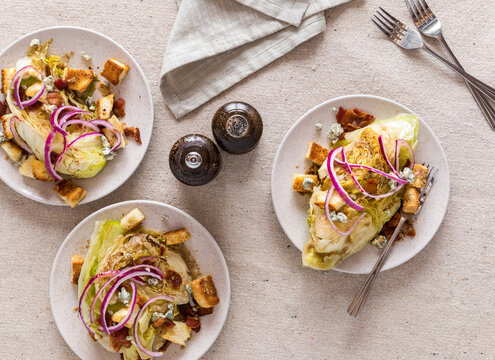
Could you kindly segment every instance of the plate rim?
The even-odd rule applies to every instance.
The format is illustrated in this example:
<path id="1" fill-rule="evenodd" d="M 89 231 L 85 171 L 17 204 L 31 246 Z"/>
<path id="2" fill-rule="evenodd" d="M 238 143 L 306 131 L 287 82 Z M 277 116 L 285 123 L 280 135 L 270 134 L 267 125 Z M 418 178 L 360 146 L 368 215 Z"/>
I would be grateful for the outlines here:
<path id="1" fill-rule="evenodd" d="M 271 184 L 270 188 L 271 192 L 272 204 L 279 224 L 289 241 L 299 250 L 298 246 L 293 241 L 280 221 L 280 216 L 274 196 L 275 182 L 274 175 L 281 151 L 288 139 L 288 135 L 294 130 L 297 125 L 303 121 L 306 117 L 332 102 L 357 98 L 364 98 L 382 101 L 388 103 L 398 106 L 417 116 L 421 120 L 421 125 L 427 128 L 435 140 L 440 146 L 440 155 L 445 161 L 446 166 L 447 188 L 447 200 L 446 206 L 444 208 L 437 226 L 434 230 L 432 237 L 421 246 L 417 247 L 415 252 L 413 251 L 410 256 L 403 261 L 392 266 L 386 262 L 380 272 L 392 269 L 401 265 L 407 262 L 413 258 L 425 248 L 431 241 L 436 234 L 444 219 L 447 212 L 450 199 L 451 184 L 450 175 L 450 170 L 447 156 L 440 140 L 425 120 L 419 115 L 408 107 L 394 100 L 380 96 L 367 94 L 352 94 L 350 95 L 344 95 L 329 99 L 312 107 L 297 119 L 286 132 L 282 140 L 279 145 L 273 162 L 271 174 Z M 333 270 L 342 273 L 359 275 L 364 274 L 368 274 L 368 272 L 352 272 L 337 268 L 333 268 L 329 270 Z"/>
<path id="2" fill-rule="evenodd" d="M 154 112 L 153 99 L 148 79 L 145 75 L 141 67 L 134 57 L 121 45 L 110 37 L 99 32 L 91 29 L 79 26 L 59 25 L 61 26 L 52 26 L 38 29 L 22 36 L 12 42 L 0 52 L 0 58 L 2 58 L 9 50 L 20 42 L 26 39 L 45 31 L 68 29 L 91 33 L 113 43 L 116 46 L 134 62 L 140 76 L 144 79 L 145 89 L 147 95 L 149 99 L 149 103 L 148 105 L 151 111 L 151 129 L 149 141 L 145 146 L 143 153 L 139 161 L 133 169 L 125 176 L 120 184 L 114 188 L 103 193 L 89 201 L 84 198 L 78 205 L 78 206 L 90 203 L 101 199 L 116 191 L 129 180 L 141 164 L 145 157 L 153 134 L 153 129 L 155 113 Z M 25 193 L 15 187 L 0 174 L 0 179 L 11 189 L 20 195 L 24 197 L 42 204 L 68 207 L 69 205 L 63 201 L 55 202 L 44 199 L 37 198 L 29 193 Z"/>
<path id="3" fill-rule="evenodd" d="M 197 223 L 197 225 L 209 234 L 213 240 L 213 246 L 219 255 L 222 264 L 225 269 L 227 287 L 226 290 L 226 309 L 225 314 L 220 320 L 221 326 L 216 334 L 213 334 L 211 343 L 207 349 L 203 352 L 198 354 L 195 360 L 199 359 L 211 349 L 221 333 L 224 327 L 230 310 L 231 292 L 231 284 L 229 268 L 222 251 L 216 240 L 206 228 L 197 220 L 185 211 L 173 206 L 162 202 L 151 200 L 129 200 L 108 205 L 90 214 L 83 219 L 71 230 L 62 243 L 57 251 L 51 267 L 49 281 L 49 293 L 51 313 L 56 325 L 58 331 L 67 345 L 76 356 L 80 356 L 69 344 L 65 335 L 61 330 L 57 319 L 54 312 L 55 305 L 53 295 L 53 289 L 55 281 L 55 265 L 59 262 L 62 255 L 62 249 L 66 246 L 70 239 L 92 216 L 96 216 L 108 210 L 132 204 L 136 205 L 143 204 L 159 206 L 174 210 L 189 220 Z"/>

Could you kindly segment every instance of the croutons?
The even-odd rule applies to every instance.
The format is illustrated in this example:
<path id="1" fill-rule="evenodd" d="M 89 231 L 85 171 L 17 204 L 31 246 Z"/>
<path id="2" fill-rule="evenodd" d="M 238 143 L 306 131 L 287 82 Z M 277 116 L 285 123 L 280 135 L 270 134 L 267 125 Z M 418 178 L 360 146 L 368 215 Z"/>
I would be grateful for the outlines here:
<path id="1" fill-rule="evenodd" d="M 140 132 L 139 128 L 131 127 L 124 127 L 124 133 L 126 137 L 130 137 L 134 139 L 138 144 L 142 144 L 141 138 L 140 136 Z"/>
<path id="2" fill-rule="evenodd" d="M 67 68 L 64 75 L 64 79 L 68 84 L 69 89 L 78 91 L 83 93 L 91 83 L 93 81 L 94 75 L 92 70 L 85 70 L 81 69 Z"/>
<path id="3" fill-rule="evenodd" d="M 84 258 L 79 255 L 74 255 L 71 257 L 72 269 L 72 283 L 77 285 L 80 274 L 85 258 Z"/>
<path id="4" fill-rule="evenodd" d="M 315 175 L 300 174 L 296 174 L 294 175 L 293 184 L 293 191 L 304 192 L 312 192 L 314 187 L 319 185 L 318 177 Z"/>
<path id="5" fill-rule="evenodd" d="M 114 94 L 111 94 L 107 96 L 97 100 L 97 118 L 106 120 L 110 118 L 110 117 L 114 102 Z"/>
<path id="6" fill-rule="evenodd" d="M 42 161 L 36 159 L 32 159 L 31 162 L 32 173 L 35 179 L 43 181 L 52 181 L 53 179 L 49 173 L 48 172 L 45 165 Z"/>
<path id="7" fill-rule="evenodd" d="M 3 132 L 6 139 L 9 140 L 13 139 L 13 135 L 11 130 L 10 127 L 10 121 L 13 116 L 12 114 L 7 114 L 9 115 L 5 115 L 1 116 L 1 120 Z"/>
<path id="8" fill-rule="evenodd" d="M 403 212 L 408 213 L 415 214 L 418 210 L 420 205 L 419 200 L 419 190 L 412 185 L 408 184 L 409 185 L 406 185 L 404 193 L 402 210 Z"/>
<path id="9" fill-rule="evenodd" d="M 34 155 L 29 155 L 28 158 L 23 161 L 19 168 L 19 173 L 20 171 L 21 175 L 31 178 L 35 178 L 33 173 L 32 166 L 32 161 L 37 159 L 36 158 Z"/>
<path id="10" fill-rule="evenodd" d="M 43 86 L 43 82 L 39 81 L 40 82 L 37 82 L 28 87 L 25 91 L 26 96 L 33 97 L 41 90 Z"/>
<path id="11" fill-rule="evenodd" d="M 220 300 L 217 295 L 217 291 L 212 278 L 211 274 L 194 280 L 190 283 L 190 287 L 194 298 L 200 307 L 205 308 L 209 308 L 213 307 L 218 304 Z"/>
<path id="12" fill-rule="evenodd" d="M 16 163 L 20 161 L 23 155 L 23 152 L 21 148 L 17 145 L 9 141 L 6 141 L 1 144 L 2 149 L 6 152 L 9 158 Z"/>
<path id="13" fill-rule="evenodd" d="M 182 243 L 190 239 L 191 236 L 189 232 L 185 229 L 179 229 L 177 230 L 171 231 L 164 234 L 163 233 L 163 238 L 166 242 L 166 245 L 172 245 Z"/>
<path id="14" fill-rule="evenodd" d="M 162 338 L 169 341 L 180 345 L 185 347 L 186 342 L 191 336 L 191 328 L 187 326 L 185 322 L 175 322 L 174 320 L 175 326 L 169 329 L 164 333 L 160 334 Z"/>
<path id="15" fill-rule="evenodd" d="M 119 323 L 129 314 L 130 308 L 131 307 L 125 307 L 115 312 L 111 317 L 112 321 Z M 127 322 L 126 321 L 125 325 L 127 328 L 131 328 L 134 324 L 134 322 L 140 309 L 140 307 L 136 304 L 134 308 L 131 316 Z"/>
<path id="16" fill-rule="evenodd" d="M 330 210 L 339 211 L 345 204 L 344 200 L 340 197 L 336 191 L 334 191 L 330 197 L 329 201 L 329 205 L 328 205 Z M 319 191 L 314 195 L 315 197 L 315 205 L 321 208 L 322 210 L 323 208 L 324 210 L 327 193 L 327 191 Z"/>
<path id="17" fill-rule="evenodd" d="M 316 164 L 316 165 L 321 166 L 326 159 L 327 159 L 329 152 L 329 150 L 313 142 L 311 142 L 308 147 L 305 157 L 309 160 Z"/>
<path id="18" fill-rule="evenodd" d="M 2 93 L 7 94 L 11 84 L 11 82 L 16 73 L 16 68 L 5 68 L 1 70 L 1 77 L 2 85 L 1 89 Z"/>
<path id="19" fill-rule="evenodd" d="M 123 124 L 121 123 L 115 115 L 114 115 L 108 119 L 108 122 L 113 125 L 114 129 L 118 131 L 121 135 L 122 139 L 122 141 L 119 147 L 119 148 L 123 148 L 125 147 L 127 143 L 125 137 Z M 112 147 L 116 144 L 117 140 L 117 138 L 113 132 L 107 128 L 103 128 L 103 132 Z"/>
<path id="20" fill-rule="evenodd" d="M 416 163 L 413 169 L 413 173 L 415 177 L 415 179 L 413 183 L 413 186 L 417 188 L 421 188 L 425 186 L 427 181 L 428 172 L 428 168 L 424 166 Z"/>
<path id="21" fill-rule="evenodd" d="M 110 58 L 105 62 L 103 70 L 101 73 L 102 76 L 106 78 L 109 82 L 115 86 L 119 85 L 125 77 L 130 69 L 130 67 L 114 58 Z"/>
<path id="22" fill-rule="evenodd" d="M 130 230 L 136 227 L 142 223 L 146 218 L 144 214 L 137 208 L 135 208 L 125 216 L 121 219 L 120 223 L 122 227 L 126 230 Z"/>
<path id="23" fill-rule="evenodd" d="M 84 189 L 73 184 L 70 180 L 64 179 L 55 185 L 54 190 L 69 206 L 73 208 L 85 197 L 87 193 Z"/>

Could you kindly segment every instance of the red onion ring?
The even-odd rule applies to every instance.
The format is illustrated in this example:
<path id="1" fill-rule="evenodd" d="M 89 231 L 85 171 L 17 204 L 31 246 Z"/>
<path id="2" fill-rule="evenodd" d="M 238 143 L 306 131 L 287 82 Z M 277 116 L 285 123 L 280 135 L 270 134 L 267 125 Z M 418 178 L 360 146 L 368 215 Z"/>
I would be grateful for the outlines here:
<path id="1" fill-rule="evenodd" d="M 364 195 L 372 198 L 377 199 L 385 198 L 394 194 L 400 190 L 402 188 L 403 184 L 401 184 L 398 186 L 393 190 L 387 193 L 379 195 L 374 195 L 370 194 L 367 192 L 365 190 L 358 181 L 352 173 L 352 170 L 348 163 L 347 163 L 345 155 L 344 149 L 342 146 L 341 154 L 344 165 L 346 168 L 352 179 L 358 188 Z"/>
<path id="2" fill-rule="evenodd" d="M 86 297 L 90 287 L 97 279 L 101 278 L 115 275 L 120 273 L 120 271 L 109 271 L 98 274 L 92 278 L 90 280 L 85 287 L 83 291 L 79 300 L 78 309 L 79 315 L 81 320 L 88 331 L 94 338 L 95 334 L 89 326 L 84 318 L 84 317 L 82 313 L 82 306 L 83 302 Z"/>
<path id="3" fill-rule="evenodd" d="M 347 193 L 338 180 L 335 173 L 334 164 L 335 158 L 337 154 L 341 147 L 331 150 L 327 159 L 327 167 L 330 178 L 337 192 L 347 205 L 354 209 L 359 211 L 363 211 L 364 207 L 358 204 L 351 199 Z"/>
<path id="4" fill-rule="evenodd" d="M 61 181 L 63 178 L 59 175 L 56 172 L 53 167 L 50 156 L 51 152 L 51 145 L 56 134 L 56 130 L 52 130 L 49 134 L 45 143 L 44 154 L 44 160 L 45 166 L 48 172 L 52 177 L 55 181 Z"/>
<path id="5" fill-rule="evenodd" d="M 135 283 L 131 281 L 130 284 L 132 291 L 132 295 L 130 309 L 129 313 L 117 324 L 110 327 L 108 327 L 108 331 L 111 332 L 118 331 L 124 327 L 131 317 L 135 307 L 137 298 L 137 292 Z M 103 331 L 103 327 L 98 327 L 98 330 Z"/>
<path id="6" fill-rule="evenodd" d="M 333 184 L 327 194 L 325 202 L 325 214 L 333 229 L 338 233 L 343 236 L 347 236 L 350 235 L 357 225 L 362 219 L 366 214 L 366 212 L 363 212 L 356 220 L 351 228 L 346 232 L 339 230 L 333 222 L 330 215 L 329 208 L 329 201 L 333 192 L 334 188 Z"/>
<path id="7" fill-rule="evenodd" d="M 83 114 L 91 114 L 87 112 L 80 109 L 78 109 L 70 112 L 64 115 L 58 122 L 58 124 L 62 127 L 64 123 L 68 120 L 73 116 Z"/>
<path id="8" fill-rule="evenodd" d="M 100 128 L 92 123 L 91 121 L 82 120 L 78 119 L 73 119 L 65 122 L 61 125 L 61 128 L 65 130 L 68 126 L 72 125 L 76 125 L 76 124 L 84 126 L 90 128 L 95 131 L 100 131 Z"/>
<path id="9" fill-rule="evenodd" d="M 369 166 L 357 164 L 347 163 L 351 168 L 362 168 L 376 173 L 380 175 L 395 181 L 401 184 L 408 184 L 407 180 L 394 176 Z M 340 165 L 345 165 L 345 163 L 339 159 L 335 158 L 335 162 L 336 162 Z"/>
<path id="10" fill-rule="evenodd" d="M 385 161 L 391 172 L 393 172 L 397 177 L 401 177 L 398 172 L 398 169 L 395 169 L 390 162 L 386 153 L 383 141 L 382 135 L 381 134 L 378 138 L 378 141 L 380 146 L 380 150 L 383 157 Z"/>
<path id="11" fill-rule="evenodd" d="M 44 75 L 32 65 L 29 65 L 24 67 L 17 71 L 13 78 L 11 82 L 14 88 L 14 97 L 18 107 L 23 110 L 25 106 L 30 106 L 37 102 L 42 95 L 46 87 L 44 83 L 42 88 L 32 99 L 22 102 L 20 98 L 19 87 L 20 89 L 20 83 L 22 79 L 22 74 L 29 69 L 31 69 L 38 73 L 41 78 L 40 80 L 44 80 Z"/>
<path id="12" fill-rule="evenodd" d="M 161 276 L 151 272 L 146 271 L 142 271 L 136 270 L 123 275 L 119 278 L 117 280 L 110 288 L 103 300 L 100 311 L 100 321 L 102 326 L 102 330 L 105 334 L 110 335 L 110 333 L 105 317 L 106 311 L 112 297 L 115 292 L 122 283 L 127 280 L 133 278 L 137 276 L 149 276 L 157 278 L 162 280 Z"/>
<path id="13" fill-rule="evenodd" d="M 90 321 L 93 322 L 95 321 L 94 310 L 95 305 L 101 294 L 110 283 L 115 280 L 121 276 L 126 274 L 131 271 L 140 269 L 145 268 L 149 268 L 149 269 L 154 271 L 163 278 L 165 275 L 161 270 L 156 267 L 147 265 L 138 265 L 127 268 L 123 271 L 121 271 L 104 284 L 98 291 L 93 299 L 90 309 Z"/>
<path id="14" fill-rule="evenodd" d="M 10 119 L 9 123 L 9 127 L 13 135 L 14 141 L 25 151 L 29 154 L 33 154 L 33 152 L 30 148 L 25 142 L 19 135 L 16 128 L 15 123 L 16 118 L 18 121 L 18 118 L 14 116 Z"/>
<path id="15" fill-rule="evenodd" d="M 65 130 L 60 126 L 59 121 L 59 117 L 61 112 L 65 110 L 71 110 L 75 111 L 80 110 L 80 109 L 74 106 L 65 105 L 67 106 L 62 106 L 56 109 L 52 114 L 50 119 L 50 123 L 53 129 L 59 132 L 63 135 L 66 136 L 67 134 Z"/>
<path id="16" fill-rule="evenodd" d="M 112 131 L 116 136 L 117 137 L 117 141 L 110 151 L 110 152 L 114 152 L 120 145 L 122 141 L 122 137 L 119 131 L 116 130 L 113 125 L 108 122 L 105 120 L 98 119 L 96 120 L 92 120 L 91 123 L 105 127 Z"/>
<path id="17" fill-rule="evenodd" d="M 397 141 L 396 139 L 395 159 L 395 167 L 398 171 L 399 169 L 399 155 L 401 147 L 404 146 L 409 150 L 411 163 L 410 168 L 413 169 L 415 164 L 415 155 L 413 150 L 409 142 L 403 139 L 398 139 Z"/>
<path id="18" fill-rule="evenodd" d="M 134 334 L 134 339 L 136 344 L 140 350 L 149 356 L 154 357 L 158 357 L 162 356 L 165 352 L 155 352 L 147 350 L 139 341 L 138 328 L 139 320 L 146 308 L 152 303 L 159 300 L 165 300 L 173 303 L 174 299 L 167 295 L 159 295 L 147 301 L 143 306 L 138 313 L 134 322 L 133 332 Z"/>

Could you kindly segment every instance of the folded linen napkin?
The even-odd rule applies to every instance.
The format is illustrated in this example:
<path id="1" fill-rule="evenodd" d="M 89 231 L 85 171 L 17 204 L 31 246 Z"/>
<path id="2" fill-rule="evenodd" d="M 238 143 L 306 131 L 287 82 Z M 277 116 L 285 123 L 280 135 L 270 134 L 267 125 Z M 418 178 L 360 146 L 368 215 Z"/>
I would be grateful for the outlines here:
<path id="1" fill-rule="evenodd" d="M 287 53 L 298 45 L 325 30 L 325 21 L 324 10 L 351 0 L 177 0 L 179 11 L 166 48 L 161 75 L 160 88 L 168 106 L 176 118 L 180 118 L 254 72 Z"/>

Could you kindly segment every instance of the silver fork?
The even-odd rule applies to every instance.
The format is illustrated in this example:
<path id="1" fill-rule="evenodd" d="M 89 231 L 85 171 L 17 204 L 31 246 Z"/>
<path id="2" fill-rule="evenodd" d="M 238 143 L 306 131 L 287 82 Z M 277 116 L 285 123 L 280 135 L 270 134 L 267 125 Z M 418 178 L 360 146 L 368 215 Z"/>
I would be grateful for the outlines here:
<path id="1" fill-rule="evenodd" d="M 416 26 L 423 35 L 434 38 L 439 41 L 448 54 L 451 59 L 459 68 L 464 69 L 448 45 L 443 35 L 441 22 L 432 11 L 425 0 L 405 0 L 408 9 L 413 19 Z M 495 131 L 495 110 L 490 103 L 488 99 L 468 82 L 465 81 L 467 86 L 486 119 L 492 128 Z"/>
<path id="2" fill-rule="evenodd" d="M 347 311 L 351 316 L 356 317 L 365 304 L 372 287 L 380 271 L 384 264 L 386 258 L 391 247 L 401 230 L 406 221 L 412 217 L 419 214 L 438 174 L 439 170 L 433 167 L 429 171 L 425 187 L 420 191 L 419 200 L 420 205 L 416 213 L 412 214 L 404 213 L 401 209 L 401 217 L 399 222 L 391 237 L 388 241 L 386 246 L 381 253 L 375 265 L 371 271 L 367 279 L 354 299 L 348 307 Z"/>
<path id="3" fill-rule="evenodd" d="M 424 43 L 419 33 L 413 29 L 408 27 L 380 7 L 381 12 L 377 10 L 377 14 L 381 17 L 375 15 L 375 19 L 371 19 L 379 29 L 386 34 L 389 39 L 397 45 L 407 50 L 418 49 L 424 50 L 441 61 L 486 95 L 490 100 L 495 101 L 495 89 L 484 83 L 447 60 L 433 50 Z"/>

